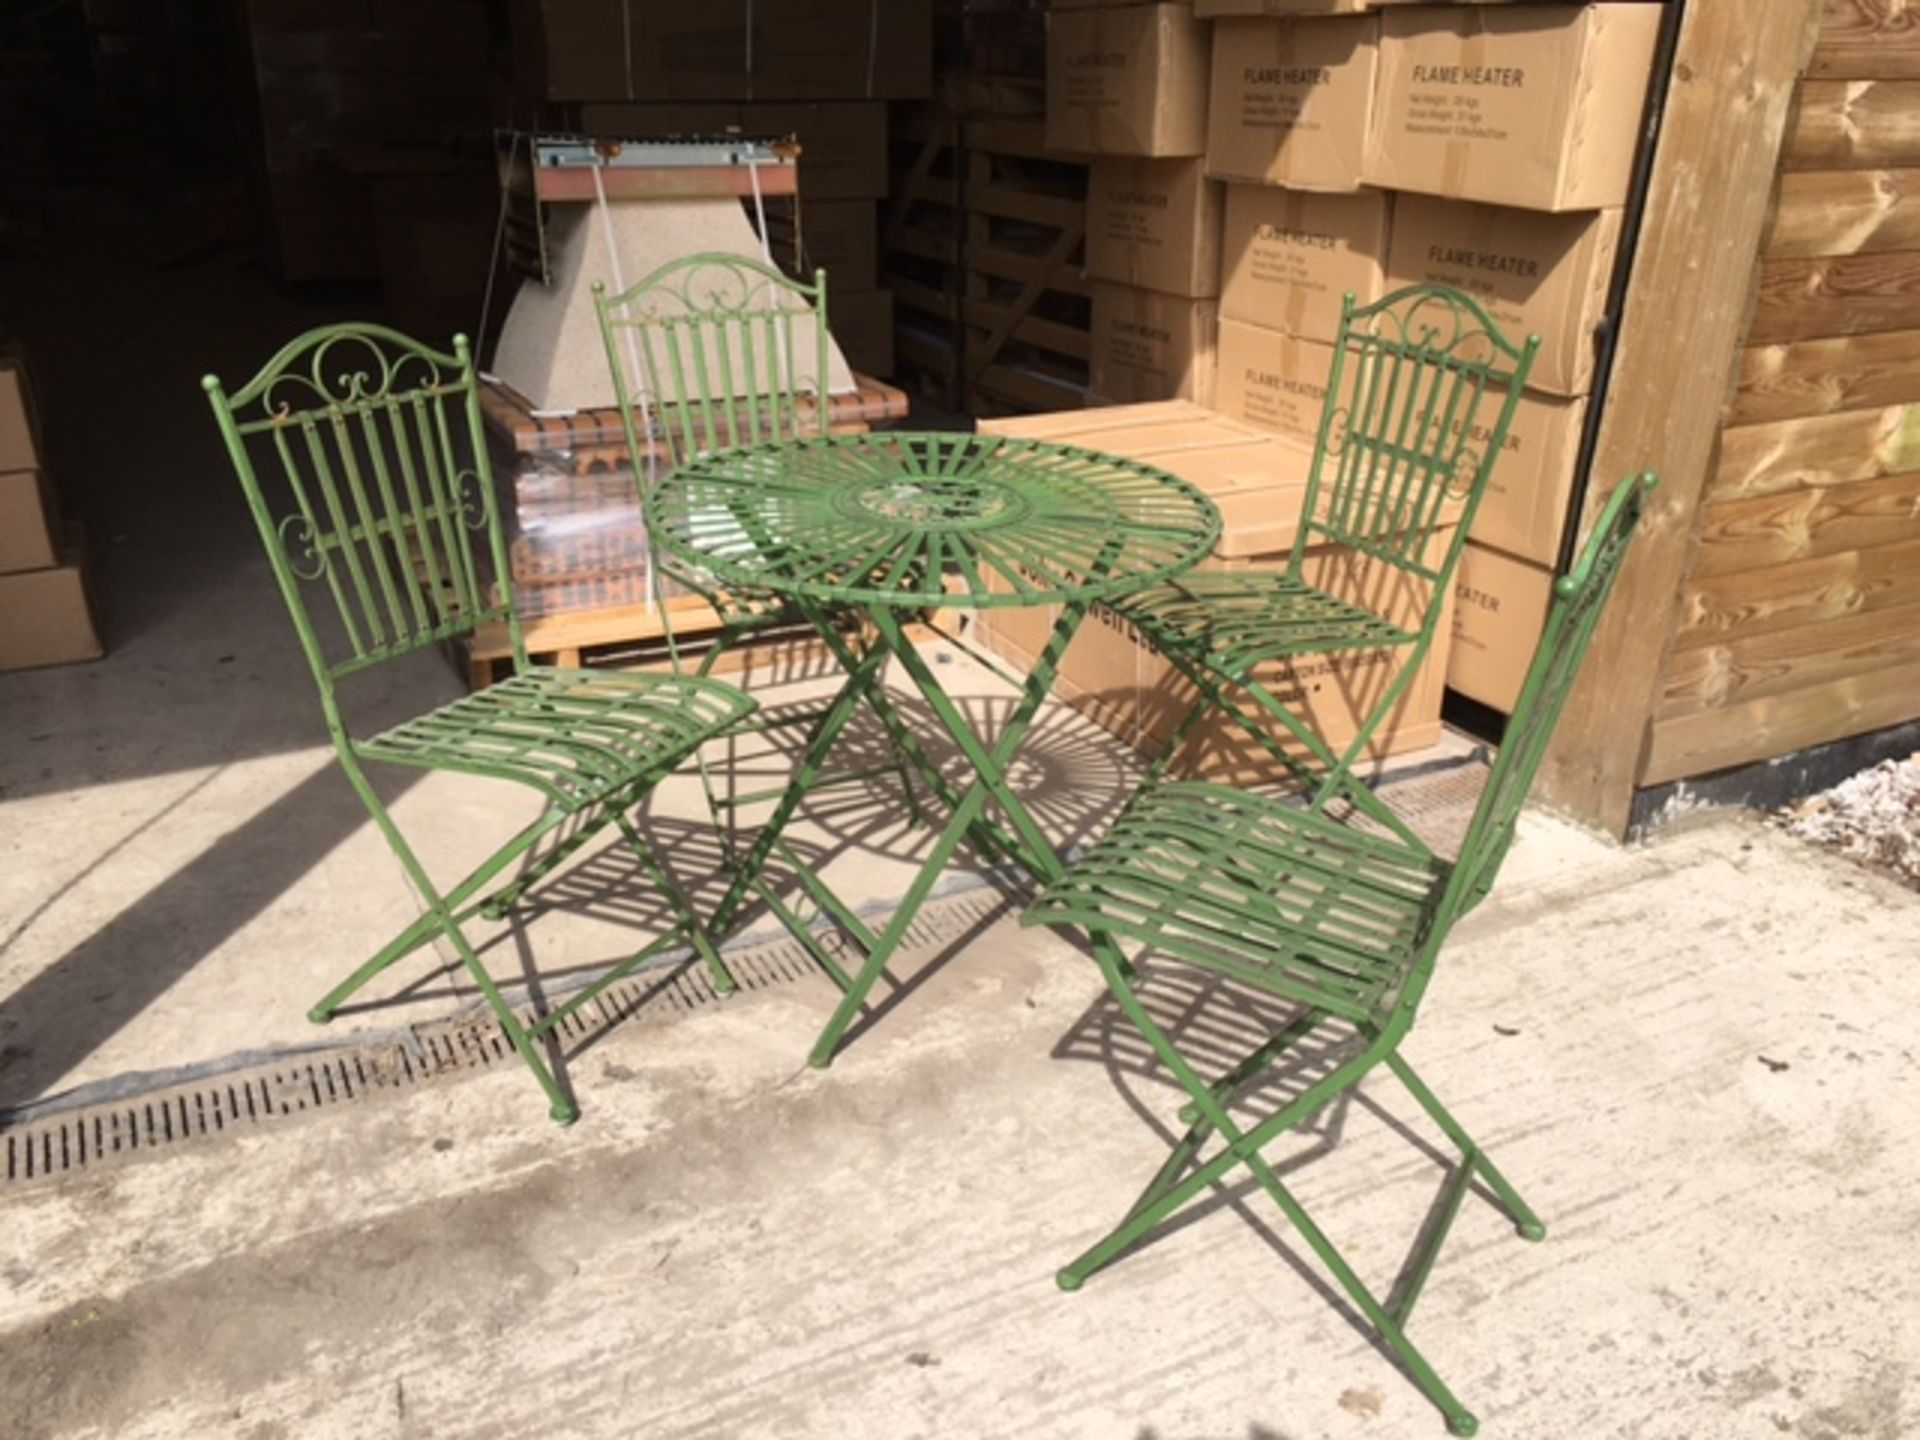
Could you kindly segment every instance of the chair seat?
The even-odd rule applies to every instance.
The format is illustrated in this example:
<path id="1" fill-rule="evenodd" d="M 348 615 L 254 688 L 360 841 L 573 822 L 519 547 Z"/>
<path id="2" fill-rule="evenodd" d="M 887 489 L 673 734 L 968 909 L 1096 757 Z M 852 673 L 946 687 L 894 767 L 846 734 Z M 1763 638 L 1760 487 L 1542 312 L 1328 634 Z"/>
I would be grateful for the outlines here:
<path id="1" fill-rule="evenodd" d="M 1370 835 L 1275 800 L 1203 782 L 1161 785 L 1142 794 L 1108 833 L 1061 879 L 1047 887 L 1022 918 L 1022 923 L 1081 927 L 1132 938 L 1160 953 L 1350 1019 L 1366 1019 L 1391 1002 L 1420 945 L 1450 867 L 1395 838 Z"/>
<path id="2" fill-rule="evenodd" d="M 1413 644 L 1417 634 L 1280 571 L 1200 571 L 1114 602 L 1113 609 L 1135 625 L 1157 647 L 1203 659 L 1229 678 L 1241 679 L 1263 660 L 1296 655 Z"/>
<path id="3" fill-rule="evenodd" d="M 659 777 L 708 740 L 726 732 L 758 707 L 746 694 L 721 682 L 656 674 L 530 667 L 510 678 L 355 745 L 360 755 L 392 763 L 509 779 L 541 790 L 566 812 L 581 809 L 619 791 L 644 775 Z"/>

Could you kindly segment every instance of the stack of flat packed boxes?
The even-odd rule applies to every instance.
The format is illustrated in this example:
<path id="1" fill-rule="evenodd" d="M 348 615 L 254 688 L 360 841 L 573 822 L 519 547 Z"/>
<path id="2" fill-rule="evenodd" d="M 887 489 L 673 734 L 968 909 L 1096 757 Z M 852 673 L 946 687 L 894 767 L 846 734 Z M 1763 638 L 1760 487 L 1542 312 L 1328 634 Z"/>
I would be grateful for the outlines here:
<path id="1" fill-rule="evenodd" d="M 1661 11 L 1657 4 L 1436 5 L 1360 0 L 1195 0 L 1192 6 L 1102 8 L 1093 22 L 1056 10 L 1053 33 L 1091 23 L 1099 44 L 1078 39 L 1049 63 L 1061 143 L 1100 138 L 1106 113 L 1159 115 L 1109 78 L 1146 63 L 1177 77 L 1179 68 L 1122 48 L 1128 24 L 1155 38 L 1202 30 L 1186 47 L 1210 54 L 1202 181 L 1223 187 L 1214 375 L 1179 388 L 1130 388 L 1102 398 L 1134 401 L 1183 396 L 1203 402 L 1214 418 L 1208 446 L 1234 447 L 1248 431 L 1277 441 L 1261 456 L 1245 450 L 1235 463 L 1273 466 L 1256 499 L 1243 476 L 1224 491 L 1216 464 L 1190 445 L 1128 450 L 1237 501 L 1216 563 L 1284 564 L 1325 397 L 1343 295 L 1365 304 L 1409 283 L 1447 283 L 1476 297 L 1511 337 L 1541 336 L 1540 354 L 1465 549 L 1448 620 L 1377 749 L 1394 752 L 1430 743 L 1437 733 L 1442 682 L 1495 708 L 1510 709 L 1540 628 L 1567 525 L 1599 323 L 1607 300 Z M 1152 741 L 1169 723 L 1164 669 L 1131 635 L 1091 626 L 1064 663 L 1062 690 L 1121 735 Z M 1267 681 L 1311 710 L 1331 744 L 1352 735 L 1344 715 L 1390 665 L 1386 654 L 1353 654 Z M 1124 279 L 1166 281 L 1170 248 L 1146 222 L 1097 199 L 1090 214 L 1089 269 L 1106 214 L 1112 213 L 1109 255 Z M 1014 421 L 1010 432 L 1126 447 L 1127 412 Z M 1131 175 L 1111 186 L 1149 216 L 1177 218 L 1179 234 L 1198 232 L 1207 201 L 1181 207 L 1170 170 L 1161 201 L 1139 202 L 1154 187 Z M 989 621 L 988 644 L 1022 659 L 1018 621 Z M 1203 770 L 1235 774 L 1253 761 L 1227 745 Z M 1181 417 L 1190 443 L 1206 413 Z M 1171 418 L 1135 405 L 1140 422 Z M 1266 550 L 1248 536 L 1287 537 Z M 1150 24 L 1128 10 L 1168 12 Z M 1131 667 L 1138 684 L 1113 683 Z"/>
<path id="2" fill-rule="evenodd" d="M 62 527 L 42 448 L 30 380 L 24 358 L 17 350 L 0 349 L 0 672 L 99 658 L 103 652 L 91 610 L 81 537 L 76 527 Z"/>
<path id="3" fill-rule="evenodd" d="M 879 281 L 879 203 L 888 193 L 887 101 L 926 98 L 932 89 L 933 0 L 721 0 L 689 8 L 654 0 L 589 0 L 578 4 L 519 5 L 514 13 L 516 124 L 610 136 L 655 137 L 737 133 L 799 138 L 799 206 L 770 205 L 768 243 L 793 274 L 827 271 L 831 328 L 852 367 L 883 377 L 893 371 L 893 299 Z"/>
<path id="4" fill-rule="evenodd" d="M 1545 619 L 1552 579 L 1573 514 L 1576 457 L 1595 371 L 1595 336 L 1610 289 L 1661 7 L 1651 3 L 1461 9 L 1403 8 L 1384 14 L 1366 178 L 1398 192 L 1385 283 L 1444 282 L 1476 296 L 1511 335 L 1539 334 L 1541 345 L 1528 388 L 1458 571 L 1449 686 L 1495 709 L 1511 710 Z"/>
<path id="5" fill-rule="evenodd" d="M 1084 265 L 1093 284 L 1089 393 L 1091 403 L 1107 404 L 1178 398 L 1206 402 L 1212 395 L 1214 335 L 1218 315 L 1221 188 L 1204 174 L 1210 30 L 1186 4 L 1093 5 L 1056 2 L 1049 24 L 1047 142 L 1051 149 L 1091 156 Z"/>

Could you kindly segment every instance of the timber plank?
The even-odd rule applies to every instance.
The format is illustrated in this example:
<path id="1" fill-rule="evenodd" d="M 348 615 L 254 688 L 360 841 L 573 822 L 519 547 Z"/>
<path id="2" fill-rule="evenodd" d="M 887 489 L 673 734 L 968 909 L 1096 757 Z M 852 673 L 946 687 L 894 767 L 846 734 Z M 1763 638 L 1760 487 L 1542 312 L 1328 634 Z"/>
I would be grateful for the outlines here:
<path id="1" fill-rule="evenodd" d="M 1920 600 L 1920 542 L 1907 541 L 1845 552 L 1777 566 L 1692 579 L 1680 590 L 1676 651 L 1730 638 L 1796 628 L 1859 613 L 1904 607 Z"/>
<path id="2" fill-rule="evenodd" d="M 1801 258 L 1920 250 L 1920 169 L 1883 169 L 1819 171 L 1781 175 L 1776 207 L 1762 251 L 1772 258 Z"/>
<path id="3" fill-rule="evenodd" d="M 1694 526 L 1751 301 L 1753 262 L 1759 251 L 1796 80 L 1816 40 L 1817 0 L 1724 0 L 1683 8 L 1662 125 L 1594 459 L 1590 514 L 1621 477 L 1651 467 L 1661 479 L 1539 776 L 1540 797 L 1617 836 L 1625 835 L 1675 617 L 1675 602 L 1694 544 Z"/>
<path id="4" fill-rule="evenodd" d="M 1799 100 L 1784 142 L 1781 167 L 1790 171 L 1866 168 L 1920 163 L 1920 80 L 1852 80 L 1807 80 L 1798 87 Z"/>
<path id="5" fill-rule="evenodd" d="M 1656 720 L 1737 704 L 1764 696 L 1876 672 L 1887 668 L 1920 664 L 1920 602 L 1891 609 L 1852 614 L 1815 625 L 1765 633 L 1677 652 L 1667 670 Z"/>
<path id="6" fill-rule="evenodd" d="M 1875 730 L 1910 719 L 1920 706 L 1920 664 L 1908 664 L 1850 676 L 1733 705 L 1659 720 L 1651 727 L 1643 783 L 1653 785 L 1782 755 L 1805 747 Z"/>
<path id="7" fill-rule="evenodd" d="M 1749 346 L 1740 353 L 1737 390 L 1726 423 L 1736 426 L 1920 401 L 1920 329 Z"/>
<path id="8" fill-rule="evenodd" d="M 1920 472 L 1909 472 L 1872 480 L 1710 504 L 1704 507 L 1700 545 L 1690 574 L 1701 577 L 1778 565 L 1867 546 L 1920 539 Z M 1920 576 L 1915 579 L 1916 599 L 1920 599 Z"/>
<path id="9" fill-rule="evenodd" d="M 1705 499 L 1713 502 L 1837 485 L 1920 469 L 1920 404 L 1907 404 L 1726 429 L 1723 435 L 1719 462 L 1705 489 Z"/>
<path id="10" fill-rule="evenodd" d="M 1843 79 L 1868 78 L 1920 78 L 1920 11 L 1907 0 L 1821 0 L 1820 34 L 1807 71 L 1809 77 Z"/>
<path id="11" fill-rule="evenodd" d="M 1920 252 L 1767 260 L 1762 264 L 1757 300 L 1747 338 L 1752 343 L 1858 334 L 1920 327 Z"/>

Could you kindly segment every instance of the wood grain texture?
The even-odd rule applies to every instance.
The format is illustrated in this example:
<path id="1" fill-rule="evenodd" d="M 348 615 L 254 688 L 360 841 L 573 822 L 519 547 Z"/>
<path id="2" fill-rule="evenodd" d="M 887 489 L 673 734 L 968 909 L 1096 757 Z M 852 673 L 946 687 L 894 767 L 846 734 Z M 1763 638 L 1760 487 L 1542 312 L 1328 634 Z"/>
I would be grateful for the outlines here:
<path id="1" fill-rule="evenodd" d="M 1743 703 L 1752 699 L 1875 672 L 1890 667 L 1920 664 L 1920 604 L 1854 614 L 1822 624 L 1761 634 L 1677 652 L 1667 670 L 1655 720 Z"/>
<path id="2" fill-rule="evenodd" d="M 1873 545 L 1920 539 L 1920 471 L 1867 481 L 1710 504 L 1704 507 L 1699 549 L 1690 574 L 1703 577 L 1779 565 Z M 1913 599 L 1920 603 L 1920 574 L 1913 581 Z"/>
<path id="3" fill-rule="evenodd" d="M 1820 171 L 1782 175 L 1775 207 L 1763 249 L 1772 258 L 1807 258 L 1920 250 L 1920 169 L 1883 169 Z"/>
<path id="4" fill-rule="evenodd" d="M 1913 577 L 1920 569 L 1920 541 L 1875 546 L 1778 566 L 1690 580 L 1680 594 L 1675 651 L 1723 640 L 1809 626 L 1855 614 L 1907 607 L 1914 602 Z"/>
<path id="5" fill-rule="evenodd" d="M 1920 469 L 1920 405 L 1909 404 L 1726 429 L 1716 467 L 1705 489 L 1705 499 L 1714 502 L 1838 485 Z"/>
<path id="6" fill-rule="evenodd" d="M 1767 216 L 1794 84 L 1816 39 L 1817 0 L 1727 0 L 1686 7 L 1594 463 L 1588 515 L 1622 476 L 1651 467 L 1662 479 L 1539 777 L 1538 795 L 1617 836 L 1625 836 L 1682 581 L 1693 550 L 1697 508 L 1709 471 L 1750 300 L 1753 269 Z"/>
<path id="7" fill-rule="evenodd" d="M 1729 706 L 1662 719 L 1651 727 L 1644 773 L 1648 786 L 1689 777 L 1875 730 L 1909 719 L 1920 706 L 1920 665 L 1909 664 L 1845 677 Z"/>
<path id="8" fill-rule="evenodd" d="M 1781 165 L 1791 171 L 1896 167 L 1920 163 L 1920 80 L 1808 80 L 1799 87 L 1798 100 L 1784 146 Z"/>
<path id="9" fill-rule="evenodd" d="M 1920 329 L 1750 346 L 1739 354 L 1738 385 L 1726 423 L 1736 425 L 1809 417 L 1849 410 L 1870 409 L 1920 401 Z"/>
<path id="10" fill-rule="evenodd" d="M 1920 327 L 1920 251 L 1806 259 L 1768 260 L 1762 265 L 1757 300 L 1748 336 L 1749 343 L 1840 336 Z"/>
<path id="11" fill-rule="evenodd" d="M 1808 67 L 1809 77 L 1838 79 L 1873 78 L 1920 78 L 1920 10 L 1908 0 L 1822 0 L 1819 36 Z"/>

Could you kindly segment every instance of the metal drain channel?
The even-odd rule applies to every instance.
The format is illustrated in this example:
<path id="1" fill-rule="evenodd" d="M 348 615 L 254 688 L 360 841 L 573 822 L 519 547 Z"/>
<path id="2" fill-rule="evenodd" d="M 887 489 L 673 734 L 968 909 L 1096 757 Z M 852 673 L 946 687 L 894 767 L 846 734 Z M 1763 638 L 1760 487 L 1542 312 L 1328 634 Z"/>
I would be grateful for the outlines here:
<path id="1" fill-rule="evenodd" d="M 32 1108 L 27 1119 L 0 1123 L 0 1186 L 20 1185 L 108 1167 L 183 1145 L 509 1063 L 521 1064 L 503 1030 L 490 1013 L 483 1011 L 333 1047 L 214 1063 L 134 1095 L 89 1102 L 86 1091 Z M 669 1023 L 721 1001 L 705 969 L 669 955 L 611 987 L 553 1028 L 556 1040 L 568 1049 L 622 1026 Z M 943 947 L 1006 908 L 1006 895 L 988 884 L 930 901 L 907 931 L 903 952 Z M 727 963 L 744 993 L 826 978 L 800 945 L 787 938 L 726 950 Z M 528 1005 L 515 1012 L 526 1022 L 536 1013 Z M 830 931 L 822 940 L 832 949 L 839 937 Z"/>

